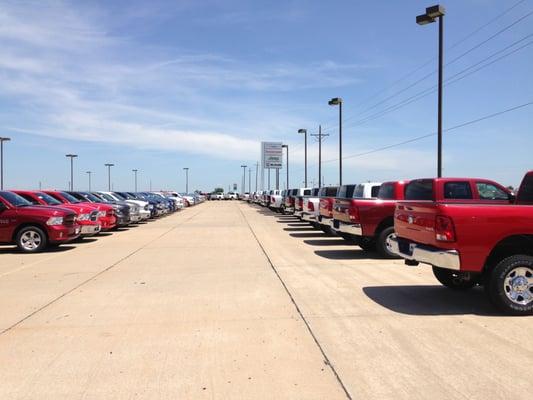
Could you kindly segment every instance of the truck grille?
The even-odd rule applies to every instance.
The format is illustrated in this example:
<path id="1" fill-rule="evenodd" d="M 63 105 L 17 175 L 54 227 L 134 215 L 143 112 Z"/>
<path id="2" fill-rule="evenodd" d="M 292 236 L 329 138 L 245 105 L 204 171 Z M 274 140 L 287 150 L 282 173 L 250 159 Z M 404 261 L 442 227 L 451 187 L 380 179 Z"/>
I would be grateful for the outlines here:
<path id="1" fill-rule="evenodd" d="M 70 214 L 66 216 L 65 216 L 63 220 L 63 224 L 66 226 L 73 226 L 76 217 L 74 214 Z"/>

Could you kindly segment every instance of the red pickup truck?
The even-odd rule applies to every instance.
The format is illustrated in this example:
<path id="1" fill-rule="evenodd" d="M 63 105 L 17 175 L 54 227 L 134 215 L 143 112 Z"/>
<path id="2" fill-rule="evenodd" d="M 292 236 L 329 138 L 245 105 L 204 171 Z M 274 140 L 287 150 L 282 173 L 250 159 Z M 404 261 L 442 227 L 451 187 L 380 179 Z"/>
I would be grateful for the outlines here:
<path id="1" fill-rule="evenodd" d="M 333 208 L 333 218 L 332 229 L 340 236 L 349 241 L 353 241 L 363 249 L 368 251 L 377 250 L 382 257 L 389 258 L 399 257 L 391 251 L 390 240 L 394 233 L 394 214 L 397 201 L 404 199 L 404 191 L 407 181 L 397 181 L 395 182 L 386 182 L 382 184 L 377 183 L 373 184 L 369 183 L 359 185 L 355 187 L 369 186 L 366 191 L 365 198 L 358 198 L 354 190 L 350 196 L 336 198 Z"/>
<path id="2" fill-rule="evenodd" d="M 333 216 L 333 204 L 339 190 L 338 186 L 321 187 L 318 194 L 319 200 L 319 213 L 317 217 L 317 222 L 315 226 L 317 228 L 328 234 L 332 234 L 331 223 Z"/>
<path id="3" fill-rule="evenodd" d="M 31 253 L 42 251 L 49 245 L 56 245 L 74 240 L 80 235 L 80 227 L 76 223 L 76 214 L 70 210 L 58 207 L 34 206 L 23 198 L 11 192 L 0 191 L 0 243 L 11 244 L 16 244 L 21 251 Z"/>
<path id="4" fill-rule="evenodd" d="M 436 279 L 449 288 L 461 290 L 469 289 L 478 284 L 483 285 L 492 302 L 507 313 L 521 315 L 533 313 L 533 170 L 525 176 L 516 199 L 506 188 L 494 182 L 482 179 L 421 179 L 412 181 L 407 185 L 405 193 L 406 201 L 398 203 L 395 214 L 395 229 L 397 236 L 390 241 L 395 253 L 405 258 L 408 265 L 431 264 Z"/>
<path id="5" fill-rule="evenodd" d="M 72 210 L 77 214 L 76 219 L 77 222 L 80 226 L 80 236 L 84 237 L 96 235 L 101 230 L 101 226 L 98 220 L 99 210 L 93 206 L 89 207 L 82 204 L 77 204 L 63 203 L 51 196 L 43 192 L 37 191 L 28 191 L 14 190 L 12 192 L 22 197 L 34 205 L 42 205 L 57 206 Z"/>

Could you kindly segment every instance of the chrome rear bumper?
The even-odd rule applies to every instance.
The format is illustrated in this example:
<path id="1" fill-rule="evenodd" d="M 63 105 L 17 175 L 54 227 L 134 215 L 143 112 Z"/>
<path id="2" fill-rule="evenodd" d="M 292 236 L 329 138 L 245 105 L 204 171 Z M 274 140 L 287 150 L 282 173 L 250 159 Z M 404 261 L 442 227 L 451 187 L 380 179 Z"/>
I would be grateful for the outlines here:
<path id="1" fill-rule="evenodd" d="M 427 264 L 437 267 L 458 271 L 461 269 L 460 256 L 458 250 L 447 250 L 403 240 L 401 246 L 397 237 L 393 237 L 390 241 L 391 250 L 395 254 L 405 259 Z"/>

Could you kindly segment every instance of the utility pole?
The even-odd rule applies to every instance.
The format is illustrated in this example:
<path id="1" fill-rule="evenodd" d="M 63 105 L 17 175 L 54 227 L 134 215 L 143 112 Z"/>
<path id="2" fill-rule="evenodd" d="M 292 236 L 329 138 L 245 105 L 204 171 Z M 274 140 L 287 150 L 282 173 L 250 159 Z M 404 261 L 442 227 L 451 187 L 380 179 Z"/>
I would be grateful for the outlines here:
<path id="1" fill-rule="evenodd" d="M 323 138 L 329 136 L 329 134 L 323 134 L 322 132 L 321 125 L 319 125 L 319 133 L 317 134 L 311 134 L 311 136 L 316 137 L 318 138 L 319 150 L 318 174 L 319 179 L 318 182 L 318 188 L 322 187 L 322 181 L 321 160 L 321 152 L 322 142 Z"/>
<path id="2" fill-rule="evenodd" d="M 3 190 L 4 188 L 4 180 L 3 175 L 4 177 L 3 170 L 3 143 L 11 140 L 10 138 L 6 137 L 0 137 L 0 190 Z"/>
<path id="3" fill-rule="evenodd" d="M 73 179 L 73 159 L 78 157 L 78 155 L 74 154 L 67 154 L 66 157 L 69 158 L 70 158 L 70 175 L 71 175 L 69 188 L 72 192 L 74 190 Z"/>
<path id="4" fill-rule="evenodd" d="M 304 135 L 304 143 L 305 149 L 304 154 L 305 174 L 304 187 L 307 187 L 308 178 L 307 175 L 307 129 L 300 129 L 299 128 L 298 133 L 303 133 Z"/>
<path id="5" fill-rule="evenodd" d="M 91 191 L 91 177 L 92 171 L 86 171 L 86 172 L 88 175 L 88 184 L 89 182 L 88 189 L 90 193 Z"/>
<path id="6" fill-rule="evenodd" d="M 108 169 L 108 191 L 111 191 L 111 167 L 115 165 L 111 163 L 106 163 L 105 165 Z"/>
<path id="7" fill-rule="evenodd" d="M 257 162 L 256 165 L 256 169 L 255 173 L 256 171 L 255 182 L 255 192 L 259 191 L 258 190 L 258 174 L 259 166 L 259 162 Z"/>
<path id="8" fill-rule="evenodd" d="M 182 169 L 185 170 L 186 174 L 186 194 L 188 194 L 189 193 L 188 188 L 188 175 L 189 169 L 190 168 L 186 167 Z"/>
<path id="9" fill-rule="evenodd" d="M 248 173 L 249 177 L 249 193 L 251 193 L 251 168 L 248 169 L 249 175 Z"/>
<path id="10" fill-rule="evenodd" d="M 244 194 L 246 190 L 245 185 L 246 171 L 247 165 L 241 165 L 241 168 L 243 168 L 242 187 L 241 185 L 242 193 L 243 194 Z"/>
<path id="11" fill-rule="evenodd" d="M 137 177 L 138 169 L 132 169 L 132 170 L 134 173 L 134 182 L 135 192 L 137 192 Z"/>
<path id="12" fill-rule="evenodd" d="M 286 156 L 287 156 L 286 161 L 286 175 L 287 189 L 289 186 L 289 146 L 288 144 L 286 145 L 282 145 L 282 148 L 286 148 L 287 151 Z"/>

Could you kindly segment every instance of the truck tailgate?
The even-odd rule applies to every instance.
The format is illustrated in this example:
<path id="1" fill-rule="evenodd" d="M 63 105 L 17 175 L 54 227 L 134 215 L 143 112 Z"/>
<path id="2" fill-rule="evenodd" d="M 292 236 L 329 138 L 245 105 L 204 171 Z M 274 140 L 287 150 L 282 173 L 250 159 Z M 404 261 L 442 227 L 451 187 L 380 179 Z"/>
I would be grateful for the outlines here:
<path id="1" fill-rule="evenodd" d="M 397 236 L 402 238 L 406 238 L 419 243 L 431 245 L 436 245 L 435 232 L 435 218 L 439 213 L 439 204 L 431 201 L 420 201 L 418 202 L 399 202 L 396 207 L 394 225 Z"/>
<path id="2" fill-rule="evenodd" d="M 335 199 L 333 207 L 333 218 L 336 220 L 345 222 L 349 223 L 351 222 L 349 212 L 351 204 L 351 199 Z"/>

